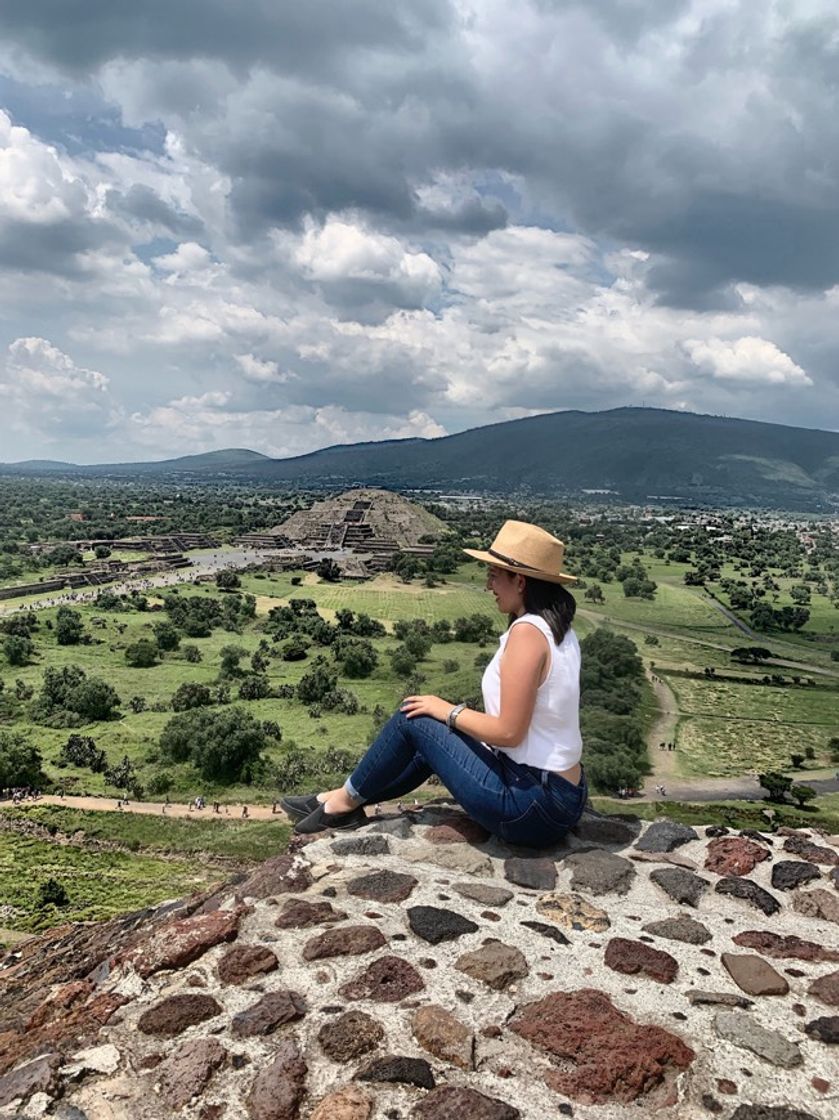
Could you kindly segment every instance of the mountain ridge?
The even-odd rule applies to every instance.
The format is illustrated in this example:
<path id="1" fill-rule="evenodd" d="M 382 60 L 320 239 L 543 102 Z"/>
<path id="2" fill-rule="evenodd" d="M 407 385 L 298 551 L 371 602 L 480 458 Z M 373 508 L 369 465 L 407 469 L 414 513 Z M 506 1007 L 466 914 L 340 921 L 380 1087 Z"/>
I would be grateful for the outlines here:
<path id="1" fill-rule="evenodd" d="M 292 457 L 273 458 L 243 449 L 230 449 L 157 462 L 66 466 L 67 473 L 94 477 L 173 472 L 210 477 L 214 471 L 244 482 L 326 488 L 372 485 L 395 489 L 441 489 L 567 497 L 588 490 L 613 490 L 617 499 L 631 501 L 665 495 L 691 502 L 827 511 L 839 507 L 839 432 L 665 409 L 619 408 L 595 412 L 566 410 L 492 424 L 445 436 L 340 444 Z M 0 467 L 1 473 L 38 473 L 38 467 L 10 464 Z"/>

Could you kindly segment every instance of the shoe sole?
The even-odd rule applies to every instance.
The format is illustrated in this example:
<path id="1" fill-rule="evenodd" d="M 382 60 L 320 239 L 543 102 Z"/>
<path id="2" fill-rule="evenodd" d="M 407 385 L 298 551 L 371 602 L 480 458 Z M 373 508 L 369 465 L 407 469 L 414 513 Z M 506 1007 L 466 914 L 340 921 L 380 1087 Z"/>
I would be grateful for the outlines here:
<path id="1" fill-rule="evenodd" d="M 298 832 L 296 825 L 293 831 L 299 835 L 316 835 L 323 832 L 340 831 L 352 831 L 365 826 L 369 821 L 365 814 L 363 818 L 344 824 L 337 824 L 327 825 L 315 832 Z"/>

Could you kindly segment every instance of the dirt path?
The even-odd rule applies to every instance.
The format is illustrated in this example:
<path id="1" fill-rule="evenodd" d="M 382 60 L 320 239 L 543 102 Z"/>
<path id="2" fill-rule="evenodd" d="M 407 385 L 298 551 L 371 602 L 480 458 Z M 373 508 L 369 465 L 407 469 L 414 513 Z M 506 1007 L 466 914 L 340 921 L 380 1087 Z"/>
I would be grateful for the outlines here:
<path id="1" fill-rule="evenodd" d="M 646 668 L 646 675 L 652 686 L 659 708 L 659 714 L 648 734 L 648 754 L 654 772 L 645 780 L 645 795 L 651 795 L 657 785 L 664 784 L 669 797 L 672 780 L 677 774 L 677 755 L 675 750 L 660 749 L 660 743 L 676 742 L 676 729 L 679 716 L 679 712 L 676 696 L 664 680 Z"/>
<path id="2" fill-rule="evenodd" d="M 247 805 L 247 818 L 242 817 L 243 804 L 222 806 L 220 814 L 214 813 L 210 802 L 203 810 L 196 810 L 187 804 L 173 803 L 166 804 L 164 813 L 164 803 L 146 802 L 129 801 L 121 811 L 126 812 L 171 817 L 186 817 L 191 819 L 246 820 L 273 820 L 284 824 L 288 819 L 278 804 L 277 812 L 273 814 L 271 806 Z M 38 800 L 37 804 L 53 804 L 82 810 L 103 811 L 120 811 L 117 798 L 43 795 Z M 23 808 L 36 803 L 29 801 L 23 803 Z"/>

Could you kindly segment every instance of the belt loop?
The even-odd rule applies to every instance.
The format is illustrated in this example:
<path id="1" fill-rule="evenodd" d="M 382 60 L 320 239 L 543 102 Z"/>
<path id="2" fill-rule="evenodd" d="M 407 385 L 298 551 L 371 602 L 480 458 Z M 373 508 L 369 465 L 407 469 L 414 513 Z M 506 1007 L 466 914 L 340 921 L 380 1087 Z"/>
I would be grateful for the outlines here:
<path id="1" fill-rule="evenodd" d="M 549 772 L 545 769 L 541 769 L 541 784 L 543 788 L 548 786 L 549 780 Z"/>

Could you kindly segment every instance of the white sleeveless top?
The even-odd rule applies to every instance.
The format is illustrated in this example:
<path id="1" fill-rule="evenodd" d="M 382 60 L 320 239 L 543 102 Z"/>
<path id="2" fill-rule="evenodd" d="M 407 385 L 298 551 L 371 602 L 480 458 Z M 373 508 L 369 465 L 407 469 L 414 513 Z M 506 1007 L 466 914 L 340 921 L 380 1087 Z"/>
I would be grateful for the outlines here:
<path id="1" fill-rule="evenodd" d="M 573 630 L 568 630 L 561 644 L 557 646 L 549 626 L 538 614 L 526 613 L 515 620 L 501 637 L 498 650 L 484 672 L 482 679 L 482 691 L 486 714 L 497 717 L 500 713 L 501 698 L 500 662 L 512 627 L 524 623 L 532 624 L 544 634 L 548 642 L 550 661 L 545 679 L 538 689 L 532 718 L 524 738 L 518 747 L 492 749 L 505 750 L 515 761 L 542 769 L 558 771 L 568 770 L 581 760 L 582 742 L 579 724 L 579 682 L 581 658 L 579 642 Z"/>

